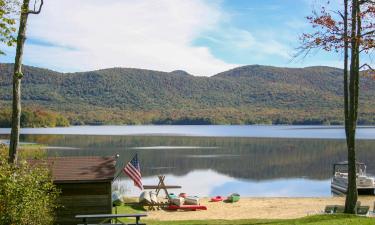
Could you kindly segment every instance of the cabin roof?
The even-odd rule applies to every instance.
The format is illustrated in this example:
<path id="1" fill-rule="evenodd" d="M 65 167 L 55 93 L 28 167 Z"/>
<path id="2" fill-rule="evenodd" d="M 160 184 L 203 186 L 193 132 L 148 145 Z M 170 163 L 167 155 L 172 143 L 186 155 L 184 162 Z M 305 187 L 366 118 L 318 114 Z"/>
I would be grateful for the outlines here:
<path id="1" fill-rule="evenodd" d="M 115 157 L 51 157 L 41 160 L 29 160 L 30 164 L 34 165 L 37 164 L 43 164 L 50 168 L 51 170 L 54 183 L 77 183 L 98 182 L 113 181 L 115 174 Z"/>

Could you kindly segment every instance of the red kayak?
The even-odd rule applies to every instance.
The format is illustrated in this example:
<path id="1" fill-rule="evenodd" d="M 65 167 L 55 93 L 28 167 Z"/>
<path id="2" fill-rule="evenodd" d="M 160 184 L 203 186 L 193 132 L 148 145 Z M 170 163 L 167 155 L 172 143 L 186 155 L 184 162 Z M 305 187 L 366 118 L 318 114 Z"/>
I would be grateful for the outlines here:
<path id="1" fill-rule="evenodd" d="M 187 196 L 187 194 L 185 193 L 181 193 L 180 192 L 179 197 L 186 198 Z"/>
<path id="2" fill-rule="evenodd" d="M 200 210 L 207 210 L 207 207 L 206 206 L 196 205 L 183 205 L 179 206 L 175 205 L 169 205 L 167 209 L 172 210 L 179 210 L 177 209 L 184 210 L 189 210 L 193 211 Z"/>
<path id="3" fill-rule="evenodd" d="M 219 202 L 224 200 L 225 199 L 221 196 L 217 196 L 212 198 L 211 197 L 211 202 Z"/>

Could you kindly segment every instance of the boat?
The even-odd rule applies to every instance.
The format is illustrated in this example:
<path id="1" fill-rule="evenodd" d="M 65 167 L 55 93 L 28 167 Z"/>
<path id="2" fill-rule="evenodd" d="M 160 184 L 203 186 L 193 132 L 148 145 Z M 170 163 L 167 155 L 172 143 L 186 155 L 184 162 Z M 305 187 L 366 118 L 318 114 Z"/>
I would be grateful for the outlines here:
<path id="1" fill-rule="evenodd" d="M 343 162 L 335 163 L 333 166 L 333 176 L 331 180 L 331 189 L 333 193 L 339 195 L 346 194 L 347 190 L 348 180 L 348 163 L 349 162 L 345 161 Z M 358 162 L 356 164 L 357 182 L 357 186 L 358 194 L 368 194 L 372 195 L 374 194 L 375 186 L 375 181 L 373 177 L 371 177 L 367 176 L 366 171 L 366 166 L 364 163 Z"/>
<path id="2" fill-rule="evenodd" d="M 221 196 L 216 196 L 211 198 L 211 202 L 219 202 L 224 200 L 225 199 Z"/>
<path id="3" fill-rule="evenodd" d="M 144 191 L 140 194 L 139 201 L 141 203 L 151 203 L 151 195 L 149 191 Z"/>
<path id="4" fill-rule="evenodd" d="M 119 192 L 116 191 L 112 193 L 112 205 L 115 206 L 120 206 L 122 203 L 121 197 L 119 193 Z"/>
<path id="5" fill-rule="evenodd" d="M 187 194 L 185 193 L 180 193 L 179 196 L 180 197 L 186 198 L 187 196 Z"/>
<path id="6" fill-rule="evenodd" d="M 230 203 L 237 202 L 240 200 L 240 195 L 236 193 L 234 193 L 230 195 L 226 200 L 228 202 L 232 202 Z"/>
<path id="7" fill-rule="evenodd" d="M 177 198 L 177 196 L 173 193 L 169 193 L 168 195 L 170 199 Z"/>
<path id="8" fill-rule="evenodd" d="M 184 202 L 184 198 L 180 197 L 175 197 L 177 198 L 171 198 L 170 201 L 172 204 L 173 205 L 180 206 L 184 205 L 185 201 Z"/>
<path id="9" fill-rule="evenodd" d="M 186 205 L 178 206 L 174 205 L 170 205 L 166 208 L 169 210 L 189 210 L 193 211 L 200 210 L 207 210 L 207 207 L 206 206 L 196 205 Z"/>
<path id="10" fill-rule="evenodd" d="M 197 196 L 187 196 L 185 199 L 185 205 L 198 205 L 200 204 L 199 199 L 199 197 Z"/>

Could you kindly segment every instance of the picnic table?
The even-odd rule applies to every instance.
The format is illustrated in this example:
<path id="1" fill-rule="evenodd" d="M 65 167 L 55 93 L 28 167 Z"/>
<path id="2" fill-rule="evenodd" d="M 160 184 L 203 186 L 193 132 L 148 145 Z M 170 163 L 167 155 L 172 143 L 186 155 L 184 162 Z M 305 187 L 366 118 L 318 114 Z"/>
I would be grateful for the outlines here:
<path id="1" fill-rule="evenodd" d="M 154 189 L 156 193 L 156 196 L 158 196 L 161 190 L 163 190 L 168 200 L 168 202 L 152 202 L 148 205 L 148 209 L 151 210 L 155 210 L 155 208 L 158 208 L 168 206 L 170 202 L 170 197 L 168 191 L 168 189 L 178 189 L 182 187 L 178 185 L 165 185 L 164 180 L 165 180 L 165 176 L 163 175 L 159 175 L 158 177 L 159 181 L 157 185 L 143 185 L 143 189 Z"/>
<path id="2" fill-rule="evenodd" d="M 84 225 L 113 225 L 112 220 L 115 219 L 116 219 L 116 223 L 115 223 L 113 224 L 121 225 L 147 225 L 144 223 L 140 223 L 140 219 L 141 217 L 145 217 L 148 215 L 144 213 L 139 213 L 141 214 L 106 214 L 86 215 L 76 215 L 75 218 L 80 219 L 82 219 Z M 118 219 L 121 218 L 132 218 L 133 216 L 136 220 L 135 223 L 129 223 L 131 224 L 126 223 L 118 222 Z M 98 224 L 89 224 L 88 221 L 90 219 L 103 219 L 103 221 Z M 81 225 L 82 225 L 82 224 L 78 224 Z"/>

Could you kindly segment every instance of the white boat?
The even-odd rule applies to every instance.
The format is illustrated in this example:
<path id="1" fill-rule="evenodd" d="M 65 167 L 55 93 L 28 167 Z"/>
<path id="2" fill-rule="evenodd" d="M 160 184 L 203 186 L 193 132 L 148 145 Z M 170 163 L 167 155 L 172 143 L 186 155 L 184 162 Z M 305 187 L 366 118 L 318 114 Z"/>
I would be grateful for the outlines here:
<path id="1" fill-rule="evenodd" d="M 173 205 L 181 206 L 183 205 L 185 201 L 184 202 L 184 198 L 180 197 L 175 197 L 177 198 L 171 198 L 170 200 Z"/>
<path id="2" fill-rule="evenodd" d="M 331 189 L 333 193 L 341 195 L 346 193 L 347 191 L 348 179 L 348 162 L 347 161 L 334 164 L 333 169 L 333 176 L 331 182 Z M 371 177 L 367 176 L 366 171 L 366 165 L 363 163 L 356 162 L 357 174 L 357 186 L 358 194 L 369 194 L 373 195 L 374 194 L 375 186 L 375 181 L 373 177 Z"/>
<path id="3" fill-rule="evenodd" d="M 200 205 L 199 198 L 200 197 L 194 196 L 187 196 L 185 199 L 185 205 Z"/>
<path id="4" fill-rule="evenodd" d="M 121 196 L 119 192 L 115 191 L 112 193 L 112 205 L 115 206 L 120 206 L 122 202 Z"/>
<path id="5" fill-rule="evenodd" d="M 152 199 L 151 201 L 151 196 L 149 191 L 144 191 L 140 194 L 139 201 L 141 203 L 151 203 Z"/>

